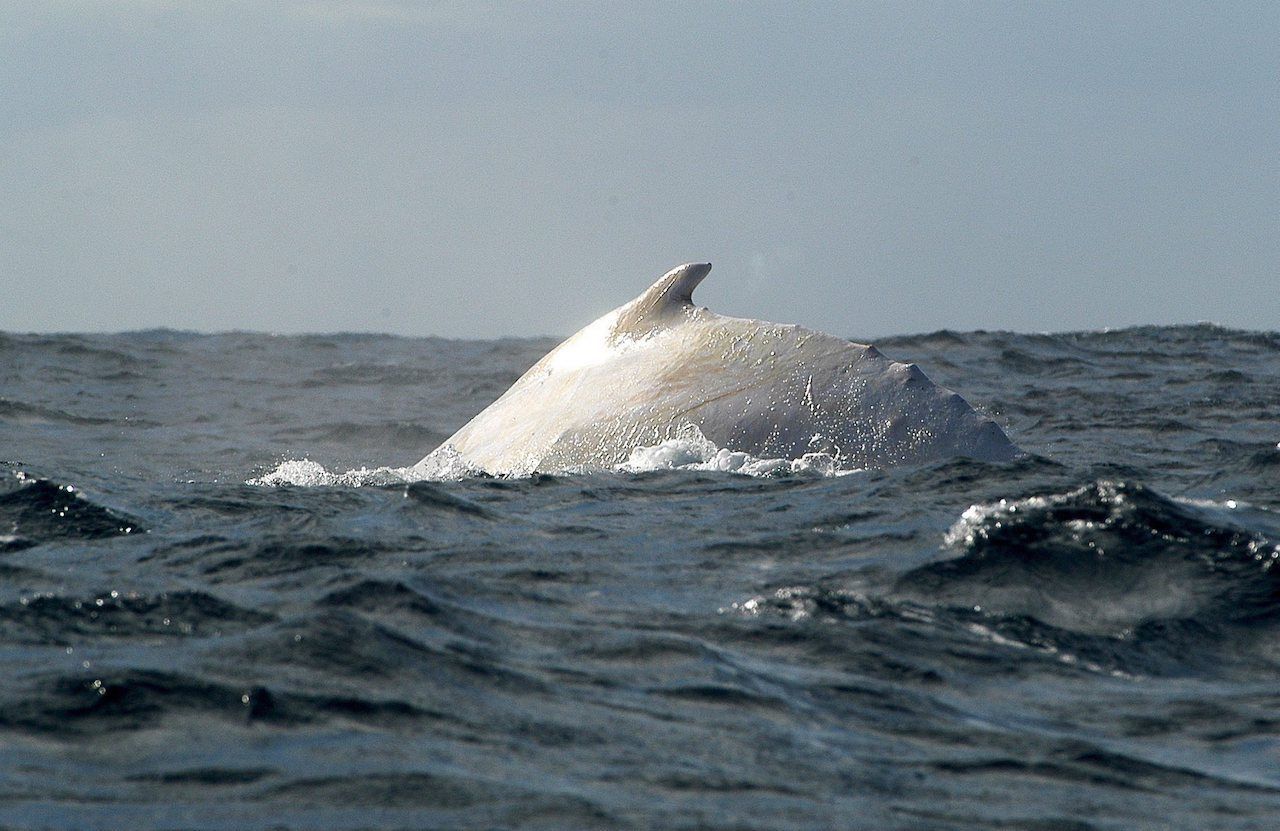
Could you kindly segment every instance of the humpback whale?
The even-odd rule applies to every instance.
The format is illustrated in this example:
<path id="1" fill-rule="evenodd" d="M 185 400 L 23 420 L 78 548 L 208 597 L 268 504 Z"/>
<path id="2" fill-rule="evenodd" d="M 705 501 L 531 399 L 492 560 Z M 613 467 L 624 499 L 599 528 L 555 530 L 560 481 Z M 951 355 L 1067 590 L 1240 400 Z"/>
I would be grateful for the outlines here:
<path id="1" fill-rule="evenodd" d="M 1020 452 L 994 422 L 977 414 L 960 395 L 932 383 L 916 365 L 893 362 L 874 348 L 801 327 L 719 315 L 693 304 L 691 294 L 712 268 L 710 263 L 689 263 L 670 270 L 638 297 L 592 322 L 545 355 L 503 394 L 418 464 L 452 458 L 490 474 L 608 470 L 627 460 L 633 448 L 651 446 L 696 429 L 716 446 L 765 458 L 795 459 L 811 452 L 829 453 L 842 468 L 877 468 L 961 455 L 991 462 L 1009 460 Z"/>

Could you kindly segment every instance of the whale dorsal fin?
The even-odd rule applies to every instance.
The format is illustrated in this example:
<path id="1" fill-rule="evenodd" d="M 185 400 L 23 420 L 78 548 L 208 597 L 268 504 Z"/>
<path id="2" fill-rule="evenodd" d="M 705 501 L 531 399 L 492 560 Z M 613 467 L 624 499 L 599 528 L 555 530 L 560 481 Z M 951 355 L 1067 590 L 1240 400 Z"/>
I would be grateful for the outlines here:
<path id="1" fill-rule="evenodd" d="M 692 305 L 692 292 L 711 270 L 711 263 L 689 263 L 674 268 L 665 274 L 640 296 L 625 306 L 613 328 L 614 335 L 642 335 L 654 330 L 675 315 Z"/>

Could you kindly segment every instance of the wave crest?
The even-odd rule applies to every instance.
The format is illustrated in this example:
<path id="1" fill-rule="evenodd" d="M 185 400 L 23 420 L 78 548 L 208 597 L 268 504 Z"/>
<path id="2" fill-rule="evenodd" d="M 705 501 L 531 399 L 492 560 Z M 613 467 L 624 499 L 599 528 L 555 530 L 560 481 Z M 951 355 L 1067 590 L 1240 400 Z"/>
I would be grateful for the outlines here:
<path id="1" fill-rule="evenodd" d="M 1280 548 L 1270 530 L 1274 514 L 1232 500 L 1222 503 L 1169 498 L 1139 484 L 1103 480 L 1069 492 L 969 507 L 947 533 L 946 544 L 960 555 L 916 569 L 902 576 L 897 589 L 910 597 L 1005 617 L 1020 616 L 1078 633 L 1140 639 L 1144 632 L 1185 622 L 1203 630 L 1225 627 L 1270 628 L 1280 624 Z"/>

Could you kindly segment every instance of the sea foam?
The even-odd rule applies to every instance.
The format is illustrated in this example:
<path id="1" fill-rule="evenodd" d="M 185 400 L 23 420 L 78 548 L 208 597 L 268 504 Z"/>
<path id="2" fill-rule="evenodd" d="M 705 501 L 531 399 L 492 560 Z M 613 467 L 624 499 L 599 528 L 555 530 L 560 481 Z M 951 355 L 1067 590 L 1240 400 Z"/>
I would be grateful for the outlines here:
<path id="1" fill-rule="evenodd" d="M 665 470 L 710 471 L 758 477 L 801 475 L 821 477 L 842 476 L 858 470 L 841 468 L 837 457 L 827 452 L 810 452 L 797 459 L 759 458 L 747 453 L 718 447 L 703 435 L 695 425 L 684 425 L 676 436 L 653 445 L 634 447 L 627 460 L 614 466 L 614 473 L 631 474 Z M 416 465 L 408 467 L 363 467 L 339 473 L 329 471 L 321 463 L 307 459 L 282 461 L 274 470 L 245 482 L 257 486 L 323 486 L 352 487 L 393 485 L 424 481 L 456 481 L 486 475 L 467 463 L 448 446 L 433 453 Z"/>
<path id="2" fill-rule="evenodd" d="M 633 449 L 627 461 L 615 466 L 616 471 L 630 473 L 672 469 L 725 472 L 754 476 L 775 476 L 793 474 L 805 474 L 821 476 L 837 476 L 857 472 L 851 469 L 841 469 L 838 458 L 826 452 L 809 452 L 797 459 L 773 458 L 759 458 L 744 452 L 720 448 L 704 436 L 694 424 L 684 426 L 677 436 L 651 446 L 641 446 Z"/>

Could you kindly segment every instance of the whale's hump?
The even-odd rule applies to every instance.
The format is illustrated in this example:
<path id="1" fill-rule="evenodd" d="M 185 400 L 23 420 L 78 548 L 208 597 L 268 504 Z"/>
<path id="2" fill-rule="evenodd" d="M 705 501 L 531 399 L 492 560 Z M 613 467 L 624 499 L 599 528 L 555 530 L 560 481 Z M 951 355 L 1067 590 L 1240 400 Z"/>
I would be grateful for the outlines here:
<path id="1" fill-rule="evenodd" d="M 607 470 L 626 461 L 634 448 L 653 446 L 695 428 L 716 447 L 770 459 L 798 459 L 814 451 L 828 454 L 841 469 L 886 467 L 959 455 L 1001 462 L 1020 452 L 996 424 L 978 414 L 958 394 L 934 384 L 914 365 L 894 362 L 870 347 L 797 326 L 724 316 L 693 306 L 691 294 L 712 268 L 709 263 L 689 263 L 671 270 L 636 298 L 592 322 L 548 353 L 493 403 L 432 452 L 493 474 Z"/>
<path id="2" fill-rule="evenodd" d="M 678 319 L 683 311 L 692 306 L 692 293 L 711 270 L 711 263 L 688 263 L 670 270 L 660 278 L 646 291 L 621 309 L 613 328 L 613 336 L 642 336 L 666 324 Z"/>

